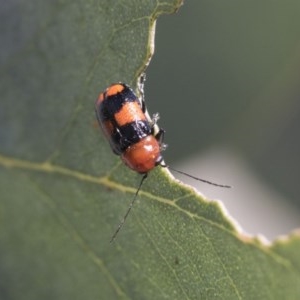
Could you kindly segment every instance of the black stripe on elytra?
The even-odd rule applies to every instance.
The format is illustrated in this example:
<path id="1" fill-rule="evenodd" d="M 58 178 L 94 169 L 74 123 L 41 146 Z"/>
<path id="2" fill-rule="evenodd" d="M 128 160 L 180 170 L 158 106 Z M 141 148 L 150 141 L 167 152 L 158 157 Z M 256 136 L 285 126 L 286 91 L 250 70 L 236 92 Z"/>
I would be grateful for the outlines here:
<path id="1" fill-rule="evenodd" d="M 125 87 L 124 88 L 121 92 L 114 95 L 108 96 L 104 95 L 104 99 L 101 103 L 97 109 L 97 112 L 99 116 L 102 121 L 111 120 L 113 119 L 115 114 L 121 110 L 123 105 L 127 102 L 139 102 L 136 95 L 134 93 L 129 87 L 124 84 L 121 84 Z"/>
<path id="2" fill-rule="evenodd" d="M 115 153 L 117 152 L 121 154 L 122 153 L 129 147 L 135 144 L 141 140 L 142 139 L 150 135 L 151 133 L 151 127 L 149 122 L 145 120 L 139 120 L 132 122 L 119 127 L 116 127 L 111 137 L 111 141 L 114 145 Z"/>

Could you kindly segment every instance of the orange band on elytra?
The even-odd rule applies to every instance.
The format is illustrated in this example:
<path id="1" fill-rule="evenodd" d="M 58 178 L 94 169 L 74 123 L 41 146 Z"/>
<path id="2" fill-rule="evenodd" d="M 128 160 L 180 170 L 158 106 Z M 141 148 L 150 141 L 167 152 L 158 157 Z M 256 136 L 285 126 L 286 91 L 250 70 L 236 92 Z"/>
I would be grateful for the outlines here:
<path id="1" fill-rule="evenodd" d="M 141 108 L 138 102 L 126 102 L 122 107 L 122 109 L 114 115 L 114 117 L 119 127 L 129 123 L 133 122 L 137 120 L 146 120 L 146 117 Z"/>
<path id="2" fill-rule="evenodd" d="M 124 86 L 120 84 L 113 84 L 113 85 L 107 88 L 106 93 L 106 97 L 116 95 L 117 93 L 121 93 L 124 89 Z"/>

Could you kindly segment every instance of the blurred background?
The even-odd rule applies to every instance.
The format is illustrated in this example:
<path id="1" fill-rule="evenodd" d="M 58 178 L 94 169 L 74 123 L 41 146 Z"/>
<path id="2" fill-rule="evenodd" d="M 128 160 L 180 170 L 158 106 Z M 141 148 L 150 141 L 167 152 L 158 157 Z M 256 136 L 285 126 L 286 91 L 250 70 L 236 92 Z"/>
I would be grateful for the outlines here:
<path id="1" fill-rule="evenodd" d="M 300 121 L 300 4 L 299 0 L 289 1 L 273 1 L 269 0 L 241 1 L 236 0 L 220 1 L 203 0 L 205 1 L 186 1 L 177 14 L 160 18 L 157 24 L 156 47 L 154 56 L 147 70 L 146 99 L 150 113 L 159 112 L 161 116 L 160 126 L 166 130 L 166 142 L 169 146 L 164 155 L 167 163 L 179 169 L 209 180 L 234 186 L 231 190 L 211 186 L 174 174 L 175 177 L 194 186 L 209 199 L 221 199 L 232 217 L 239 223 L 245 232 L 252 234 L 261 234 L 271 240 L 300 226 L 300 202 L 299 198 L 300 186 L 300 141 L 299 137 Z"/>

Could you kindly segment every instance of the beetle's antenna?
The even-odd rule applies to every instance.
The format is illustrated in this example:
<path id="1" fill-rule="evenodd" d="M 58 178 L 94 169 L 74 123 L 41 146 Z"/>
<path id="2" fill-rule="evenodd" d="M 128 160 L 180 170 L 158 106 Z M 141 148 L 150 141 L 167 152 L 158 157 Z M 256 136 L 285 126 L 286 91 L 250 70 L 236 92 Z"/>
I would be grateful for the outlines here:
<path id="1" fill-rule="evenodd" d="M 123 219 L 119 224 L 117 228 L 110 241 L 111 244 L 115 239 L 117 235 L 123 226 L 132 208 L 140 190 L 145 179 L 147 178 L 148 174 L 149 173 L 145 173 L 142 178 L 137 190 L 132 201 L 131 202 L 126 213 L 123 218 Z"/>
<path id="2" fill-rule="evenodd" d="M 182 174 L 195 180 L 199 181 L 212 185 L 224 188 L 231 188 L 231 186 L 227 185 L 220 184 L 216 183 L 203 179 L 197 177 L 189 174 L 185 172 L 175 169 L 167 165 L 164 165 L 160 164 L 161 166 L 169 169 L 178 173 Z"/>

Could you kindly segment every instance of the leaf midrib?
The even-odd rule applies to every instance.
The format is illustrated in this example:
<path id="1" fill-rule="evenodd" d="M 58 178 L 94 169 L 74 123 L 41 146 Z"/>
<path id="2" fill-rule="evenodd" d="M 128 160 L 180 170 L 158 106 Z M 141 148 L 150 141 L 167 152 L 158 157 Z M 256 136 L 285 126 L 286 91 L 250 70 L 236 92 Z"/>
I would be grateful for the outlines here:
<path id="1" fill-rule="evenodd" d="M 135 194 L 136 192 L 136 188 L 128 187 L 113 181 L 107 176 L 96 177 L 91 175 L 50 163 L 49 161 L 39 162 L 33 162 L 2 155 L 0 153 L 0 166 L 10 169 L 16 169 L 29 170 L 47 173 L 59 174 L 75 178 L 81 181 L 98 184 L 121 192 Z M 187 215 L 191 218 L 195 218 L 207 222 L 207 223 L 220 229 L 245 243 L 245 240 L 242 234 L 232 231 L 217 223 L 198 215 L 185 210 L 176 204 L 173 200 L 157 196 L 142 190 L 138 193 L 147 198 L 155 200 L 179 210 Z M 284 257 L 279 255 L 271 250 L 272 245 L 265 245 L 258 242 L 257 238 L 252 238 L 247 238 L 247 243 L 271 256 L 276 262 L 284 266 L 285 268 L 292 269 L 297 273 L 290 261 Z M 190 195 L 195 194 L 191 190 Z"/>

